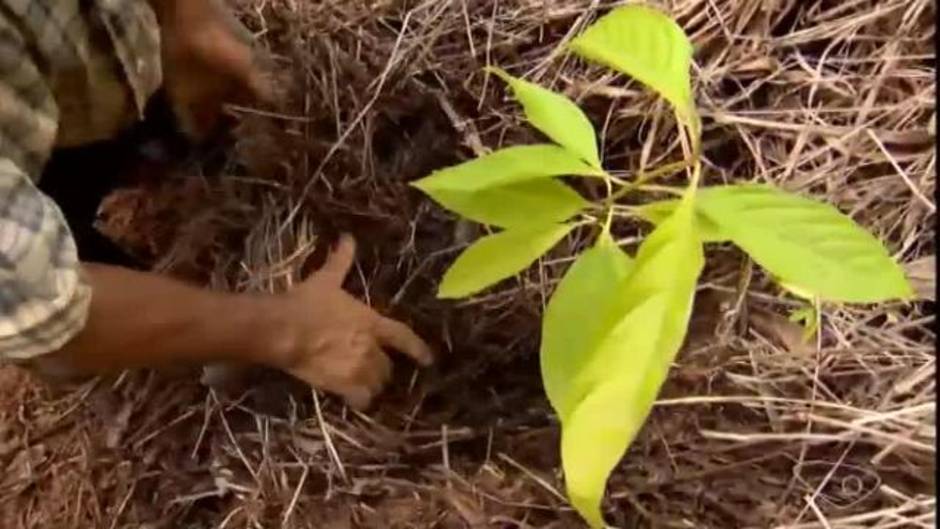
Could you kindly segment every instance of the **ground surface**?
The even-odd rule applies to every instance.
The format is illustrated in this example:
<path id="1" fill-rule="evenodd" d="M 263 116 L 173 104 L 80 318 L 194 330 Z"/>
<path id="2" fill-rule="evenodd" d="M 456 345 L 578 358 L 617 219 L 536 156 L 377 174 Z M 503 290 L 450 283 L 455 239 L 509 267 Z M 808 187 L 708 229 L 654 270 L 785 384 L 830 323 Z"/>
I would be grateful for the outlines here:
<path id="1" fill-rule="evenodd" d="M 416 328 L 446 354 L 435 370 L 418 373 L 402 362 L 395 385 L 374 411 L 362 416 L 271 373 L 259 373 L 245 391 L 209 392 L 190 374 L 133 373 L 56 394 L 17 370 L 0 369 L 0 525 L 4 528 L 383 528 L 582 527 L 563 500 L 557 453 L 558 429 L 541 391 L 536 359 L 539 308 L 582 238 L 577 233 L 532 271 L 466 303 L 441 303 L 432 296 L 440 274 L 476 228 L 461 225 L 406 185 L 431 170 L 500 145 L 534 140 L 498 83 L 480 69 L 490 63 L 564 91 L 581 103 L 604 133 L 607 164 L 629 170 L 678 157 L 670 121 L 654 98 L 626 80 L 557 52 L 558 46 L 612 4 L 605 1 L 462 0 L 394 1 L 242 0 L 239 11 L 283 72 L 284 108 L 268 111 L 242 109 L 236 144 L 227 154 L 190 161 L 168 181 L 143 181 L 113 197 L 106 211 L 106 230 L 158 269 L 229 290 L 281 290 L 297 278 L 309 256 L 340 229 L 354 232 L 362 253 L 349 287 Z M 790 304 L 757 269 L 732 248 L 715 247 L 699 294 L 692 333 L 651 418 L 611 481 L 605 510 L 616 527 L 761 528 L 934 527 L 935 366 L 932 301 L 871 307 L 827 308 L 818 345 L 803 345 L 786 317 Z M 680 20 L 696 44 L 696 93 L 705 118 L 706 181 L 764 181 L 829 200 L 884 239 L 928 299 L 933 297 L 935 204 L 933 3 L 923 0 L 836 1 L 676 0 L 660 3 Z M 625 239 L 646 227 L 619 226 Z"/>

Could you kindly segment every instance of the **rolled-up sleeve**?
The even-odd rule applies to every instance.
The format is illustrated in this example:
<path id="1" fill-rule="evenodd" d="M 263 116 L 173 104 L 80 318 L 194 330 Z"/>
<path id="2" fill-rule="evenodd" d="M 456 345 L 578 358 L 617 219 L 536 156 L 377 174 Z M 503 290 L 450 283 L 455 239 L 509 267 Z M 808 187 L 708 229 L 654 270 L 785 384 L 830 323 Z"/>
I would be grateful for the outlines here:
<path id="1" fill-rule="evenodd" d="M 59 349 L 85 326 L 91 297 L 91 288 L 83 277 L 75 244 L 62 214 L 54 202 L 39 191 L 28 176 L 10 160 L 0 158 L 0 360 L 22 361 Z"/>
<path id="2" fill-rule="evenodd" d="M 24 362 L 59 349 L 86 326 L 92 293 L 78 259 L 76 245 L 58 206 L 35 186 L 54 147 L 76 145 L 111 137 L 142 114 L 144 103 L 161 82 L 159 34 L 155 16 L 146 0 L 0 0 L 0 361 Z M 96 175 L 75 174 L 76 178 L 92 178 Z"/>

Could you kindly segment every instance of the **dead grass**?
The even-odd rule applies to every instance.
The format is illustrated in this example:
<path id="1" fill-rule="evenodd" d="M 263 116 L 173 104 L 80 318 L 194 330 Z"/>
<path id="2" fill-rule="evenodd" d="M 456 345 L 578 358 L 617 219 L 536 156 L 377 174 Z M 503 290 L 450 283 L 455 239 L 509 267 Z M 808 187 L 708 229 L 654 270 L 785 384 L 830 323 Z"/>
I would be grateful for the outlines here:
<path id="1" fill-rule="evenodd" d="M 247 391 L 228 396 L 205 390 L 191 378 L 134 373 L 56 398 L 31 382 L 1 383 L 0 427 L 0 519 L 10 528 L 83 527 L 344 528 L 581 527 L 563 500 L 557 456 L 557 427 L 540 390 L 536 358 L 539 310 L 582 239 L 578 233 L 534 270 L 473 300 L 451 305 L 432 299 L 437 280 L 455 254 L 478 230 L 457 222 L 407 187 L 407 181 L 484 149 L 535 139 L 497 82 L 484 76 L 481 67 L 493 63 L 568 93 L 583 105 L 603 132 L 607 163 L 630 172 L 679 158 L 680 149 L 661 103 L 631 82 L 566 56 L 559 46 L 613 3 L 598 0 L 320 1 L 242 0 L 241 13 L 284 71 L 284 106 L 274 111 L 243 110 L 237 145 L 226 164 L 193 163 L 176 177 L 135 195 L 133 225 L 158 227 L 118 231 L 125 243 L 159 260 L 157 267 L 227 289 L 276 291 L 290 286 L 324 238 L 345 229 L 359 236 L 362 254 L 350 286 L 377 306 L 412 323 L 445 353 L 437 369 L 419 374 L 402 362 L 396 384 L 372 414 L 360 415 L 273 374 L 261 373 Z M 802 345 L 785 315 L 792 306 L 738 251 L 716 246 L 700 292 L 692 334 L 647 426 L 611 481 L 606 511 L 616 527 L 763 528 L 925 528 L 935 526 L 935 359 L 933 302 L 826 309 L 818 343 Z M 696 91 L 705 119 L 706 181 L 760 181 L 828 199 L 879 235 L 928 292 L 932 291 L 935 211 L 934 6 L 926 0 L 835 1 L 677 0 L 661 4 L 678 18 L 697 46 Z M 625 224 L 620 233 L 628 246 L 639 228 Z"/>

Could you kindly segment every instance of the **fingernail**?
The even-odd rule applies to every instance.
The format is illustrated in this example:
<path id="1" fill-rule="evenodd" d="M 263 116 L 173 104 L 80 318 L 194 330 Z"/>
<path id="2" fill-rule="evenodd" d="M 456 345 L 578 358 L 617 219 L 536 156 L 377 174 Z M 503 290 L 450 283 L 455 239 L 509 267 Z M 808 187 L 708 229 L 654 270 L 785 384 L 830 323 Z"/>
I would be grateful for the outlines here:
<path id="1" fill-rule="evenodd" d="M 435 356 L 433 352 L 429 351 L 426 354 L 420 357 L 420 362 L 422 366 L 427 367 L 432 365 L 435 360 Z"/>

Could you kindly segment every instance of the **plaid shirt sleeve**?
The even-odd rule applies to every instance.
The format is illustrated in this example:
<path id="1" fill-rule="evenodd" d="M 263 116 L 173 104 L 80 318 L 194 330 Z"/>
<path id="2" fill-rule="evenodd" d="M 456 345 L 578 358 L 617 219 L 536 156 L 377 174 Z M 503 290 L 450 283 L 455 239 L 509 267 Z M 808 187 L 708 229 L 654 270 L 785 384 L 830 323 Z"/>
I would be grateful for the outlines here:
<path id="1" fill-rule="evenodd" d="M 0 359 L 25 360 L 60 348 L 84 326 L 91 297 L 91 289 L 81 276 L 75 245 L 58 207 L 37 189 L 28 176 L 9 160 L 0 160 Z"/>
<path id="2" fill-rule="evenodd" d="M 145 102 L 160 84 L 159 37 L 155 17 L 145 0 L 0 0 L 0 360 L 25 361 L 59 349 L 84 327 L 93 293 L 83 275 L 73 238 L 59 208 L 34 185 L 55 146 L 76 145 L 110 137 L 141 115 Z M 96 175 L 76 174 L 74 178 L 92 178 Z"/>

